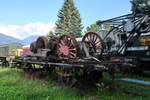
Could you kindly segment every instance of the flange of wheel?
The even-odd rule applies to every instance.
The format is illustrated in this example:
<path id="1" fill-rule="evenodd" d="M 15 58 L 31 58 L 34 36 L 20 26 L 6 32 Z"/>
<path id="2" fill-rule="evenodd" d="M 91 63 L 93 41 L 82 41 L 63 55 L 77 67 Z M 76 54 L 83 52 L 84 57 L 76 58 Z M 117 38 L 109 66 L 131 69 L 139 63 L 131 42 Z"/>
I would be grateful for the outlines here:
<path id="1" fill-rule="evenodd" d="M 30 51 L 36 53 L 37 52 L 36 45 L 36 41 L 35 41 L 31 43 L 30 46 Z"/>
<path id="2" fill-rule="evenodd" d="M 85 45 L 88 49 L 89 50 L 89 54 L 92 56 L 94 56 L 94 52 L 95 53 L 99 55 L 102 55 L 104 49 L 103 42 L 102 38 L 100 37 L 101 36 L 96 33 L 92 32 L 87 32 L 89 33 L 86 33 L 82 39 L 82 42 L 86 44 Z M 89 49 L 89 47 L 92 47 L 92 49 Z M 94 51 L 95 52 L 92 51 L 93 49 Z"/>
<path id="3" fill-rule="evenodd" d="M 68 58 L 66 59 L 78 57 L 79 55 L 79 47 L 75 38 L 70 34 L 67 34 L 63 35 L 60 37 L 58 42 L 57 43 L 57 53 L 59 58 L 65 59 Z"/>
<path id="4" fill-rule="evenodd" d="M 49 43 L 49 47 L 52 51 L 54 49 L 56 45 L 59 40 L 59 38 L 55 36 L 50 36 L 49 38 L 49 42 L 48 45 Z"/>
<path id="5" fill-rule="evenodd" d="M 46 37 L 43 36 L 39 37 L 36 41 L 36 45 L 37 49 L 47 49 L 48 47 L 48 39 Z"/>

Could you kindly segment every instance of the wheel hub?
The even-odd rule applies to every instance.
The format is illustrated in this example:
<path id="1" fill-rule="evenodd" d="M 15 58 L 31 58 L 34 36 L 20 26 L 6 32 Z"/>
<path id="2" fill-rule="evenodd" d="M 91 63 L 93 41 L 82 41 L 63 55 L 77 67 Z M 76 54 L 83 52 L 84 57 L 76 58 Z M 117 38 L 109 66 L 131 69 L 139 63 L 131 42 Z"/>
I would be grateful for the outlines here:
<path id="1" fill-rule="evenodd" d="M 69 47 L 67 46 L 61 46 L 60 49 L 59 49 L 62 54 L 63 52 L 63 55 L 68 56 L 69 56 Z"/>

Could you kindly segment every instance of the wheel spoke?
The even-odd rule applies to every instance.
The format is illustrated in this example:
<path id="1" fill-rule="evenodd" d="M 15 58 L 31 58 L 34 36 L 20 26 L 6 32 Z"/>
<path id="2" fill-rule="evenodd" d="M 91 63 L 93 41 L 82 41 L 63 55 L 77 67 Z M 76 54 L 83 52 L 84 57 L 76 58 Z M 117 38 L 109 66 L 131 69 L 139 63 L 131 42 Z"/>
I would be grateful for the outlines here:
<path id="1" fill-rule="evenodd" d="M 94 44 L 96 44 L 100 43 L 100 41 L 99 41 Z"/>
<path id="2" fill-rule="evenodd" d="M 64 45 L 66 45 L 67 39 L 66 41 L 66 37 L 63 38 Z"/>
<path id="3" fill-rule="evenodd" d="M 71 58 L 73 58 L 73 56 L 71 55 L 68 56 Z"/>
<path id="4" fill-rule="evenodd" d="M 68 49 L 71 51 L 76 51 L 76 48 L 72 48 L 74 49 Z"/>
<path id="5" fill-rule="evenodd" d="M 59 51 L 59 53 L 57 54 L 61 55 L 63 53 Z"/>
<path id="6" fill-rule="evenodd" d="M 60 44 L 64 45 L 63 41 L 61 40 L 60 39 Z"/>
<path id="7" fill-rule="evenodd" d="M 64 46 L 60 43 L 59 46 L 60 47 Z"/>
<path id="8" fill-rule="evenodd" d="M 96 37 L 94 41 L 94 44 L 96 42 L 98 38 Z"/>
<path id="9" fill-rule="evenodd" d="M 77 55 L 75 53 L 71 52 L 69 53 L 75 57 Z"/>
<path id="10" fill-rule="evenodd" d="M 91 35 L 93 36 L 92 40 L 94 43 L 95 35 Z"/>
<path id="11" fill-rule="evenodd" d="M 67 45 L 69 46 L 71 43 L 71 39 L 69 40 L 68 38 L 68 42 Z"/>
<path id="12" fill-rule="evenodd" d="M 87 40 L 90 41 L 89 37 L 87 35 Z"/>
<path id="13" fill-rule="evenodd" d="M 92 34 L 89 34 L 90 38 L 91 41 L 92 38 Z"/>
<path id="14" fill-rule="evenodd" d="M 70 48 L 74 47 L 71 43 L 69 47 Z"/>

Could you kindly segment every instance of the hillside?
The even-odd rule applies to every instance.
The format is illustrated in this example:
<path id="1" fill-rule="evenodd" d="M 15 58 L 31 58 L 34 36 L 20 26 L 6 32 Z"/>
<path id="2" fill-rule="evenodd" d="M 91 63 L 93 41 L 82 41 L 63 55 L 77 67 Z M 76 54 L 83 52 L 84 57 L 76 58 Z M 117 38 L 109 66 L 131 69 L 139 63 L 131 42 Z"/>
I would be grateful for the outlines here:
<path id="1" fill-rule="evenodd" d="M 20 40 L 16 38 L 10 36 L 0 33 L 0 44 L 5 44 L 17 42 L 18 43 L 26 44 L 27 45 L 31 43 L 31 42 L 36 40 L 39 36 L 38 35 L 34 35 L 26 38 L 24 40 Z"/>
<path id="2" fill-rule="evenodd" d="M 34 36 L 30 36 L 26 38 L 23 40 L 22 39 L 22 43 L 26 44 L 30 44 L 34 41 L 36 41 L 36 39 L 40 36 L 38 35 L 32 35 Z"/>
<path id="3" fill-rule="evenodd" d="M 14 38 L 10 36 L 5 35 L 1 33 L 0 34 L 0 44 L 5 44 L 15 42 L 19 43 L 17 42 L 21 43 L 21 40 L 20 40 L 16 38 Z"/>

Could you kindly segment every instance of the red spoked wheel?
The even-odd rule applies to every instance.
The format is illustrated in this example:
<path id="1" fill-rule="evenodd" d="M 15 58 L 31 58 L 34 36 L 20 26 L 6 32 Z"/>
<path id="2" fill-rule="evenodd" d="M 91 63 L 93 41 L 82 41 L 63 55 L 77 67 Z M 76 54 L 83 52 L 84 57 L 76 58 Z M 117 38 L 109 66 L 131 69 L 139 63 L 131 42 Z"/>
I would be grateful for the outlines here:
<path id="1" fill-rule="evenodd" d="M 36 45 L 37 49 L 47 49 L 48 47 L 48 39 L 46 37 L 42 36 L 38 38 L 36 42 Z"/>
<path id="2" fill-rule="evenodd" d="M 30 46 L 30 51 L 36 53 L 37 51 L 36 45 L 36 41 L 35 41 L 31 43 Z"/>
<path id="3" fill-rule="evenodd" d="M 103 45 L 103 41 L 100 36 L 96 33 L 92 32 L 87 32 L 89 33 L 86 33 L 82 39 L 82 42 L 86 44 L 85 45 L 88 50 L 90 55 L 93 56 L 95 55 L 93 54 L 100 55 L 103 53 L 104 46 Z"/>
<path id="4" fill-rule="evenodd" d="M 59 58 L 65 58 L 63 59 L 70 58 L 74 58 L 78 56 L 79 52 L 79 47 L 76 40 L 72 35 L 68 34 L 64 35 L 62 35 L 57 43 L 57 53 Z"/>

